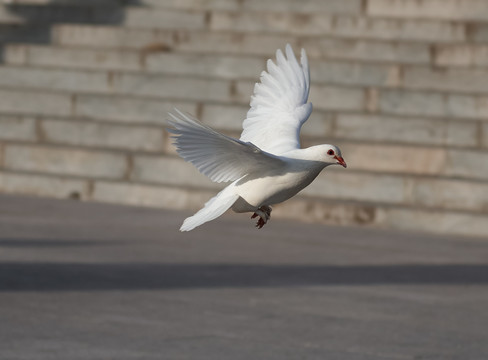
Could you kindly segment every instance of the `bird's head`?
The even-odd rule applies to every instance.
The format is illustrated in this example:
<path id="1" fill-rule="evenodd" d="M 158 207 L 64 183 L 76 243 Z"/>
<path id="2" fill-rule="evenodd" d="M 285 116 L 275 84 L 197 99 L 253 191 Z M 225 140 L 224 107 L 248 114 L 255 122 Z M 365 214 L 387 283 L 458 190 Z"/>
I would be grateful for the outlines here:
<path id="1" fill-rule="evenodd" d="M 322 161 L 329 163 L 330 164 L 336 164 L 341 165 L 345 168 L 347 168 L 347 165 L 341 154 L 341 152 L 339 148 L 333 145 L 323 145 L 324 158 L 326 158 Z"/>

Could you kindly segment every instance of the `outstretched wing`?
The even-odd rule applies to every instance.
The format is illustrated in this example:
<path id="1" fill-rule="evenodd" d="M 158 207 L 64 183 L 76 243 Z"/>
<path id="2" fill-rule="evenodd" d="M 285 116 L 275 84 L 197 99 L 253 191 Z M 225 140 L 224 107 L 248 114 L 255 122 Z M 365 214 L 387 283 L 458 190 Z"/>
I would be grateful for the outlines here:
<path id="1" fill-rule="evenodd" d="M 278 157 L 263 151 L 251 143 L 231 138 L 216 131 L 187 114 L 175 109 L 175 113 L 169 113 L 171 118 L 167 123 L 173 127 L 167 130 L 173 134 L 174 143 L 180 156 L 185 160 L 191 163 L 202 173 L 215 182 L 224 182 L 236 180 L 250 173 L 257 171 L 277 169 L 285 165 L 284 161 Z"/>
<path id="2" fill-rule="evenodd" d="M 255 84 L 254 94 L 251 98 L 251 107 L 243 124 L 243 131 L 239 140 L 246 142 L 251 142 L 263 150 L 275 154 L 279 155 L 291 150 L 300 148 L 299 134 L 302 125 L 308 118 L 312 111 L 312 103 L 307 103 L 309 94 L 310 80 L 308 61 L 304 48 L 301 52 L 301 59 L 299 64 L 290 45 L 286 45 L 286 58 L 280 49 L 276 51 L 276 65 L 270 58 L 267 63 L 267 72 L 263 71 L 260 78 L 261 82 Z"/>

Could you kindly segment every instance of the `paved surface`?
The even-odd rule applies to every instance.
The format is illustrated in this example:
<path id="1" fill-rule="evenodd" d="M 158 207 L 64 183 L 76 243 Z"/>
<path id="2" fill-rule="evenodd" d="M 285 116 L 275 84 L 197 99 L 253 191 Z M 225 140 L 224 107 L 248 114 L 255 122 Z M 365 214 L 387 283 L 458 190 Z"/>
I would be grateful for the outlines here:
<path id="1" fill-rule="evenodd" d="M 263 230 L 254 230 L 252 221 L 245 216 L 227 216 L 185 235 L 176 231 L 186 214 L 166 211 L 64 201 L 0 196 L 0 359 L 310 359 L 488 359 L 488 240 L 452 238 L 372 230 L 318 226 L 272 220 Z"/>

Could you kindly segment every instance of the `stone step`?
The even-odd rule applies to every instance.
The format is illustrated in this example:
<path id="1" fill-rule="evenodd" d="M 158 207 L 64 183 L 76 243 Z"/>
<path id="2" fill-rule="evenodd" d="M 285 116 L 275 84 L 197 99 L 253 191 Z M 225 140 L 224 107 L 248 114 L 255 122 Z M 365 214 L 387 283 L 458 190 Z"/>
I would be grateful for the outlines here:
<path id="1" fill-rule="evenodd" d="M 484 44 L 461 43 L 463 44 L 447 45 L 436 45 L 434 49 L 434 64 L 438 66 L 449 66 L 472 67 L 483 67 L 485 72 L 488 65 L 488 45 Z M 486 32 L 488 40 L 488 29 Z"/>
<path id="2" fill-rule="evenodd" d="M 301 132 L 303 136 L 314 138 L 329 138 L 355 140 L 363 142 L 375 142 L 399 144 L 463 147 L 475 148 L 480 147 L 488 148 L 488 142 L 484 141 L 488 123 L 485 124 L 479 121 L 460 121 L 448 119 L 444 119 L 367 114 L 361 113 L 333 113 L 329 111 L 321 111 L 315 108 L 310 118 L 304 125 Z M 237 133 L 242 129 L 242 122 L 245 118 L 249 107 L 245 105 L 231 105 L 203 104 L 199 111 L 201 120 L 212 127 Z"/>
<path id="3" fill-rule="evenodd" d="M 355 141 L 409 144 L 475 148 L 480 146 L 487 148 L 488 123 L 482 125 L 478 122 L 423 118 L 413 118 L 358 114 L 332 114 L 328 111 L 315 110 L 310 119 L 302 129 L 302 134 L 307 137 L 320 138 L 347 139 Z M 126 97 L 122 96 L 79 94 L 68 98 L 51 94 L 61 104 L 65 98 L 67 108 L 73 111 L 67 115 L 98 121 L 124 123 L 136 125 L 160 125 L 164 123 L 165 113 L 175 107 L 193 114 L 200 113 L 201 120 L 215 128 L 238 134 L 242 127 L 242 122 L 249 108 L 245 105 L 235 106 L 231 105 L 199 104 L 187 101 L 171 102 L 173 101 Z M 24 108 L 20 102 L 18 108 L 12 107 L 13 103 L 6 103 L 0 110 L 6 112 L 17 112 L 23 114 L 36 114 L 36 111 L 47 116 L 63 115 L 56 109 L 48 113 L 40 102 L 38 108 Z M 36 104 L 36 92 L 26 92 L 13 91 L 14 96 L 19 93 L 32 104 Z M 4 94 L 8 99 L 9 93 L 4 90 Z"/>
<path id="4" fill-rule="evenodd" d="M 488 222 L 486 222 L 486 215 L 463 212 L 431 210 L 400 206 L 387 206 L 375 203 L 356 202 L 316 199 L 303 196 L 299 196 L 274 207 L 273 219 L 288 219 L 298 221 L 339 225 L 355 225 L 386 228 L 392 228 L 416 232 L 447 233 L 454 235 L 475 236 L 485 238 L 488 231 Z M 94 181 L 71 177 L 62 177 L 43 174 L 0 172 L 0 191 L 12 194 L 26 194 L 59 198 L 72 198 L 113 203 L 164 208 L 175 210 L 198 210 L 210 198 L 215 195 L 215 191 L 209 190 L 186 189 L 178 187 L 98 180 Z M 268 226 L 274 226 L 272 221 Z M 245 222 L 246 217 L 242 215 Z"/>
<path id="5" fill-rule="evenodd" d="M 68 198 L 77 199 L 88 199 L 91 187 L 89 179 L 80 179 L 58 176 L 51 176 L 44 174 L 21 173 L 11 172 L 0 170 L 0 191 L 3 193 L 42 196 L 64 199 Z"/>
<path id="6" fill-rule="evenodd" d="M 366 5 L 366 15 L 374 17 L 411 18 L 419 19 L 426 18 L 436 19 L 474 21 L 484 21 L 488 20 L 488 8 L 485 0 L 472 0 L 468 1 L 450 0 L 426 0 L 422 1 L 412 0 L 369 0 Z"/>
<path id="7" fill-rule="evenodd" d="M 74 69 L 115 70 L 128 71 L 143 71 L 166 74 L 222 78 L 231 79 L 258 79 L 260 73 L 265 67 L 265 58 L 253 56 L 218 55 L 206 54 L 172 53 L 161 52 L 147 53 L 135 50 L 93 49 L 89 48 L 61 47 L 20 44 L 8 44 L 4 50 L 4 59 L 6 64 L 34 67 L 48 67 Z M 382 70 L 378 69 L 378 73 Z"/>
<path id="8" fill-rule="evenodd" d="M 326 37 L 305 37 L 299 41 L 296 37 L 278 34 L 249 34 L 226 32 L 192 31 L 186 30 L 152 30 L 121 27 L 86 25 L 57 25 L 53 27 L 52 38 L 54 44 L 64 46 L 81 46 L 97 48 L 136 49 L 148 52 L 176 51 L 209 54 L 243 54 L 270 57 L 270 49 L 284 48 L 287 42 L 297 49 L 303 47 L 307 49 L 310 58 L 332 59 L 405 64 L 429 64 L 431 60 L 431 50 L 429 44 L 415 43 L 400 43 L 388 41 L 375 41 L 356 39 L 345 39 Z"/>
<path id="9" fill-rule="evenodd" d="M 304 130 L 303 147 L 325 142 L 334 143 L 341 147 L 350 169 L 356 171 L 394 176 L 437 177 L 448 180 L 453 179 L 488 181 L 488 146 L 483 149 L 467 149 L 424 146 L 416 146 L 373 142 L 369 139 L 362 142 L 352 142 L 346 137 L 338 138 L 332 133 L 310 139 Z M 174 154 L 174 149 L 167 140 L 167 134 L 163 129 L 163 124 L 156 126 L 143 125 L 131 126 L 120 124 L 89 121 L 83 118 L 73 118 L 46 116 L 28 116 L 0 115 L 0 138 L 3 142 L 15 144 L 17 142 L 50 144 L 56 146 L 69 146 L 75 149 L 81 148 L 90 149 L 120 150 L 125 153 L 142 152 L 150 152 Z M 167 165 L 171 157 L 157 157 L 146 160 L 148 171 L 153 171 L 152 179 L 157 181 L 160 170 L 153 170 Z M 229 135 L 238 137 L 240 131 L 224 131 Z M 162 122 L 166 117 L 165 110 L 159 115 Z M 315 128 L 319 127 L 311 118 L 310 122 Z"/>
<path id="10" fill-rule="evenodd" d="M 60 68 L 132 71 L 141 71 L 190 76 L 190 75 L 232 79 L 258 79 L 260 72 L 265 69 L 265 57 L 243 55 L 174 53 L 166 52 L 146 53 L 134 50 L 115 50 L 68 47 L 59 47 L 19 44 L 5 46 L 4 53 L 5 64 L 34 67 L 43 66 Z M 389 87 L 398 87 L 410 89 L 474 93 L 488 93 L 488 74 L 484 69 L 474 68 L 467 69 L 453 68 L 441 69 L 424 66 L 371 64 L 362 62 L 312 59 L 310 64 L 312 83 Z"/>
<path id="11" fill-rule="evenodd" d="M 137 7 L 127 7 L 124 13 L 123 25 L 127 27 L 153 29 L 188 29 L 248 33 L 279 33 L 297 36 L 331 36 L 336 37 L 404 41 L 443 42 L 458 42 L 465 41 L 467 36 L 466 24 L 443 21 L 408 19 L 396 19 L 370 18 L 360 15 L 346 15 L 318 12 L 304 15 L 296 12 L 276 12 L 276 8 L 271 11 L 248 11 L 244 10 L 234 11 L 206 10 L 180 10 Z"/>
<path id="12" fill-rule="evenodd" d="M 95 178 L 124 179 L 127 177 L 130 167 L 130 162 L 125 154 L 106 151 L 99 151 L 91 149 L 79 149 L 41 145 L 11 144 L 4 144 L 3 151 L 3 169 L 15 172 L 24 171 L 42 174 L 56 174 L 60 176 L 74 176 L 82 178 Z"/>
<path id="13" fill-rule="evenodd" d="M 137 28 L 154 30 L 157 29 L 183 29 L 204 31 L 207 27 L 207 13 L 203 11 L 163 9 L 158 9 L 139 7 L 126 7 L 124 10 L 124 15 L 122 23 L 123 26 Z"/>
<path id="14" fill-rule="evenodd" d="M 453 235 L 476 236 L 485 239 L 488 232 L 488 223 L 485 215 L 466 212 L 423 209 L 405 206 L 390 206 L 374 203 L 317 199 L 304 196 L 299 196 L 274 207 L 273 219 L 288 219 L 298 221 L 339 225 L 355 225 L 398 229 L 417 232 L 448 233 Z M 0 191 L 12 194 L 26 194 L 59 198 L 73 198 L 85 200 L 164 208 L 176 210 L 197 210 L 210 198 L 215 195 L 215 190 L 187 189 L 179 187 L 99 180 L 95 181 L 73 177 L 62 177 L 45 174 L 17 173 L 1 170 L 0 175 Z M 272 221 L 268 226 L 274 226 Z"/>
<path id="15" fill-rule="evenodd" d="M 0 113 L 16 116 L 59 117 L 67 117 L 74 116 L 94 120 L 124 123 L 138 125 L 160 125 L 164 123 L 166 111 L 176 108 L 195 114 L 199 103 L 188 101 L 175 101 L 164 99 L 137 98 L 129 96 L 118 96 L 94 94 L 68 94 L 64 92 L 50 92 L 31 89 L 14 89 L 0 88 Z"/>
<path id="16" fill-rule="evenodd" d="M 74 97 L 70 94 L 63 93 L 43 92 L 36 90 L 14 89 L 4 89 L 0 88 L 0 112 L 8 114 L 27 115 L 40 116 L 44 115 L 53 116 L 70 116 L 73 111 L 74 101 Z"/>
<path id="17" fill-rule="evenodd" d="M 129 95 L 144 97 L 189 101 L 248 104 L 254 85 L 253 80 L 231 80 L 210 78 L 178 76 L 161 74 L 106 71 L 31 68 L 8 66 L 0 66 L 0 87 L 35 89 L 51 91 L 66 91 L 74 93 L 91 93 Z M 346 111 L 371 111 L 389 115 L 443 118 L 485 120 L 488 109 L 488 95 L 445 93 L 431 91 L 384 88 L 372 91 L 362 87 L 318 85 L 312 84 L 310 99 L 314 104 L 315 108 L 321 110 Z M 423 82 L 419 78 L 418 83 Z"/>
<path id="18" fill-rule="evenodd" d="M 94 179 L 106 178 L 110 179 L 129 180 L 135 183 L 145 183 L 157 185 L 185 187 L 218 190 L 224 185 L 212 183 L 204 176 L 198 173 L 194 167 L 178 158 L 142 155 L 133 156 L 131 161 L 123 154 L 91 149 L 90 150 L 48 146 L 11 144 L 4 144 L 3 154 L 4 170 L 12 172 L 28 172 Z M 459 179 L 450 179 L 365 172 L 349 169 L 332 168 L 327 170 L 300 194 L 316 199 L 348 201 L 356 201 L 398 206 L 410 206 L 425 209 L 443 209 L 457 211 L 467 211 L 486 214 L 488 198 L 488 181 L 476 182 Z"/>
<path id="19" fill-rule="evenodd" d="M 344 38 L 402 41 L 436 42 L 461 42 L 466 40 L 466 24 L 441 21 L 410 19 L 399 19 L 369 18 L 362 15 L 337 15 L 318 13 L 304 15 L 297 13 L 255 12 L 246 12 L 242 11 L 234 12 L 213 11 L 208 14 L 209 29 L 216 31 L 225 31 L 249 33 L 282 33 L 297 36 L 326 36 Z"/>
<path id="20" fill-rule="evenodd" d="M 74 93 L 94 93 L 128 95 L 142 97 L 211 102 L 248 104 L 254 83 L 253 81 L 232 81 L 217 79 L 184 77 L 180 76 L 158 75 L 147 73 L 133 73 L 48 69 L 0 66 L 0 87 L 33 89 L 52 91 L 68 91 Z M 321 102 L 317 102 L 317 109 L 354 110 L 363 110 L 365 106 L 365 90 L 346 87 L 313 85 L 312 90 L 311 100 L 325 98 Z"/>
<path id="21" fill-rule="evenodd" d="M 392 204 L 408 204 L 418 206 L 459 209 L 486 212 L 486 188 L 488 184 L 485 165 L 482 169 L 476 168 L 475 159 L 468 159 L 462 164 L 445 164 L 436 165 L 433 171 L 415 174 L 416 169 L 429 167 L 428 162 L 417 164 L 411 159 L 411 167 L 407 169 L 410 164 L 398 165 L 411 173 L 400 173 L 396 174 L 382 165 L 382 169 L 375 169 L 374 157 L 370 157 L 368 166 L 355 166 L 367 156 L 358 155 L 354 152 L 348 152 L 346 148 L 344 155 L 350 164 L 347 170 L 335 167 L 326 170 L 326 176 L 321 176 L 302 192 L 312 197 L 337 198 L 344 200 L 367 201 Z M 156 156 L 140 155 L 133 158 L 133 171 L 131 175 L 131 181 L 159 184 L 187 186 L 192 187 L 218 189 L 222 187 L 218 184 L 212 183 L 189 164 L 178 158 Z M 455 174 L 460 178 L 441 178 L 438 173 L 445 173 Z M 476 182 L 469 179 L 476 175 L 484 177 Z M 448 154 L 449 157 L 459 159 L 458 154 Z M 382 152 L 388 154 L 388 147 L 383 147 Z M 419 151 L 414 156 L 423 154 Z M 486 153 L 481 154 L 486 157 Z"/>
<path id="22" fill-rule="evenodd" d="M 128 4 L 153 8 L 191 10 L 214 10 L 237 11 L 257 11 L 259 12 L 268 11 L 291 12 L 303 14 L 313 14 L 318 12 L 344 14 L 358 14 L 362 12 L 362 4 L 361 0 L 350 0 L 346 1 L 340 0 L 330 0 L 326 1 L 320 0 L 305 0 L 298 2 L 294 0 L 247 0 L 245 1 L 237 0 L 139 0 L 128 0 Z"/>

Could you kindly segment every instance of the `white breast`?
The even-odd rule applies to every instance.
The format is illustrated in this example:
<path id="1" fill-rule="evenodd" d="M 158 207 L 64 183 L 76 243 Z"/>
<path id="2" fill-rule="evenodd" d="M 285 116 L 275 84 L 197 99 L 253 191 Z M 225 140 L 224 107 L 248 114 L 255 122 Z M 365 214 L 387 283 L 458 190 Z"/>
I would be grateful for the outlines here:
<path id="1" fill-rule="evenodd" d="M 322 168 L 314 169 L 309 168 L 286 172 L 279 174 L 248 179 L 244 179 L 236 184 L 236 192 L 250 205 L 255 208 L 265 205 L 273 205 L 284 201 L 292 197 L 312 182 L 320 172 Z M 237 206 L 234 210 L 240 212 L 239 210 L 244 211 L 251 211 L 251 209 L 238 209 Z"/>

